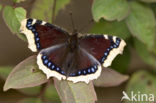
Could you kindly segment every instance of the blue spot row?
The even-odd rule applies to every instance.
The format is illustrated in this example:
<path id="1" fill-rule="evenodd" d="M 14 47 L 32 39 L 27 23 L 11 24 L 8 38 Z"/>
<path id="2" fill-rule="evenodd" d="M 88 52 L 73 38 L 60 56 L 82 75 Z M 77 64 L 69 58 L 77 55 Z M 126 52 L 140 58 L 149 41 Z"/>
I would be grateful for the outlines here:
<path id="1" fill-rule="evenodd" d="M 32 25 L 33 19 L 29 19 L 28 18 L 27 23 L 26 25 L 27 29 L 31 30 L 34 35 L 34 39 L 35 39 L 36 46 L 38 50 L 41 49 L 41 46 L 39 41 L 40 39 L 37 32 L 36 33 L 35 24 L 41 24 L 43 22 L 39 20 L 38 19 L 34 25 Z"/>
<path id="2" fill-rule="evenodd" d="M 52 70 L 54 70 L 60 73 L 61 74 L 65 75 L 65 72 L 63 71 L 49 60 L 47 56 L 43 54 L 42 57 L 42 61 L 44 65 L 48 68 Z"/>
<path id="3" fill-rule="evenodd" d="M 47 57 L 44 53 L 42 56 L 42 61 L 45 66 L 51 70 L 54 70 L 61 74 L 65 75 L 65 72 L 61 70 L 62 69 L 58 67 L 54 64 L 48 59 L 48 55 Z M 89 67 L 90 68 L 80 70 L 74 73 L 70 73 L 69 76 L 77 76 L 91 74 L 96 72 L 98 68 L 97 65 L 96 65 Z"/>
<path id="4" fill-rule="evenodd" d="M 116 43 L 114 43 L 118 46 L 117 47 L 120 45 L 121 39 L 120 38 L 116 38 Z"/>
<path id="5" fill-rule="evenodd" d="M 69 76 L 77 76 L 84 75 L 91 74 L 96 72 L 98 68 L 97 65 L 93 65 L 95 66 L 92 66 L 86 69 L 79 70 L 78 72 L 74 73 L 70 73 Z"/>
<path id="6" fill-rule="evenodd" d="M 32 24 L 33 18 L 32 20 L 31 18 L 27 20 L 28 25 L 29 24 Z"/>
<path id="7" fill-rule="evenodd" d="M 104 53 L 103 57 L 102 57 L 100 62 L 103 63 L 104 63 L 104 62 L 107 58 L 107 57 L 112 49 L 114 48 L 118 48 L 118 47 L 120 44 L 121 39 L 120 38 L 116 38 L 116 42 L 115 43 L 112 39 L 112 36 L 109 36 L 109 38 L 111 41 L 111 46 L 109 48 L 108 47 Z M 112 43 L 112 41 L 113 41 L 113 42 Z"/>

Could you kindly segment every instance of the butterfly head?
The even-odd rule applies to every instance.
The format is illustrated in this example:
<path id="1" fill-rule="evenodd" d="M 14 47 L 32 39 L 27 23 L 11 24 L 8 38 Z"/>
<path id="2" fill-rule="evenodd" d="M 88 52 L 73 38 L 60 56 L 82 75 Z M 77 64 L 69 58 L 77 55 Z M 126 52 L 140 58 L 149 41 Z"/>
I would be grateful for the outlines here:
<path id="1" fill-rule="evenodd" d="M 75 33 L 71 35 L 68 39 L 68 45 L 70 49 L 70 51 L 72 51 L 76 50 L 76 49 L 78 46 L 78 33 Z"/>

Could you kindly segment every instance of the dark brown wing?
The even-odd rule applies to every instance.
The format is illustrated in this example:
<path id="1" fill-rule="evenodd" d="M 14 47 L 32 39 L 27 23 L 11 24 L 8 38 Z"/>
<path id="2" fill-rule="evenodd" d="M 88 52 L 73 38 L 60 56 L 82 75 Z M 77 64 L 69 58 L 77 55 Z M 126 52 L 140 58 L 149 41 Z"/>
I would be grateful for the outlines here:
<path id="1" fill-rule="evenodd" d="M 112 61 L 117 55 L 122 53 L 124 48 L 126 44 L 123 40 L 115 36 L 101 35 L 89 35 L 87 36 L 81 37 L 80 40 L 80 47 L 81 47 L 87 51 L 87 52 L 93 56 L 102 64 L 103 64 L 104 67 L 107 67 L 111 65 Z"/>
<path id="2" fill-rule="evenodd" d="M 38 54 L 37 59 L 37 64 L 39 65 L 39 69 L 40 69 L 46 74 L 48 78 L 50 77 L 54 77 L 60 80 L 62 79 L 66 79 L 75 82 L 73 83 L 81 81 L 88 83 L 91 80 L 96 79 L 99 75 L 100 77 L 101 70 L 101 66 L 99 62 L 92 56 L 85 51 L 84 49 L 80 48 L 78 48 L 71 52 L 66 44 L 62 44 L 60 45 L 52 46 L 46 49 L 44 49 Z"/>
<path id="3" fill-rule="evenodd" d="M 46 22 L 34 19 L 24 19 L 21 23 L 20 31 L 25 34 L 28 40 L 29 46 L 28 46 L 32 51 L 36 52 L 42 49 L 58 44 L 60 44 L 66 41 L 68 36 L 70 35 L 65 31 L 60 28 L 49 23 L 46 23 Z"/>

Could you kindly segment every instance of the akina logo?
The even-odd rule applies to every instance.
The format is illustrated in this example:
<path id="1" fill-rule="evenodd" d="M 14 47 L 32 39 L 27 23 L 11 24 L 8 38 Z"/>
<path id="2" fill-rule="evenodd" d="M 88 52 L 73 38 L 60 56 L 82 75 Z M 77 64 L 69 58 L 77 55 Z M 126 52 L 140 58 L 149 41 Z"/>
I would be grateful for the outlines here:
<path id="1" fill-rule="evenodd" d="M 124 91 L 123 92 L 123 98 L 122 96 L 121 101 L 126 100 L 133 101 L 133 102 L 137 101 L 144 102 L 154 102 L 155 97 L 154 94 L 149 94 L 139 92 L 141 91 L 136 92 L 138 93 L 131 91 L 129 95 Z"/>

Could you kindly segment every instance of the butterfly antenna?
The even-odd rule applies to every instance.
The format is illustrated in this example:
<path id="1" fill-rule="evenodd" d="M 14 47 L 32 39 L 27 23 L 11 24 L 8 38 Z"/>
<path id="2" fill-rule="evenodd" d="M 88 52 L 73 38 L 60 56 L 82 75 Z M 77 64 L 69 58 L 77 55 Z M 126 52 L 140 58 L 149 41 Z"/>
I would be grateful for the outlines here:
<path id="1" fill-rule="evenodd" d="M 74 32 L 78 31 L 77 30 L 74 24 L 73 16 L 72 12 L 69 13 L 70 15 L 71 20 L 73 31 Z"/>
<path id="2" fill-rule="evenodd" d="M 70 16 L 72 26 L 73 32 L 73 33 L 77 32 L 77 30 L 74 24 L 74 22 L 72 10 L 72 4 L 71 6 L 72 2 L 71 4 L 70 2 L 68 11 Z"/>
<path id="3" fill-rule="evenodd" d="M 80 32 L 84 31 L 86 28 L 87 27 L 95 21 L 92 19 L 88 22 L 90 23 L 88 23 L 82 27 L 79 31 Z"/>

